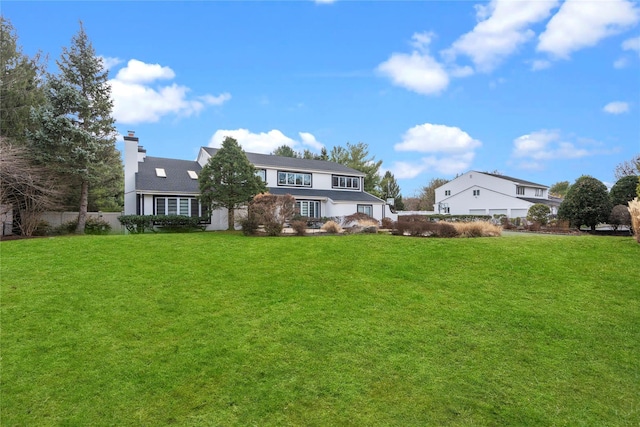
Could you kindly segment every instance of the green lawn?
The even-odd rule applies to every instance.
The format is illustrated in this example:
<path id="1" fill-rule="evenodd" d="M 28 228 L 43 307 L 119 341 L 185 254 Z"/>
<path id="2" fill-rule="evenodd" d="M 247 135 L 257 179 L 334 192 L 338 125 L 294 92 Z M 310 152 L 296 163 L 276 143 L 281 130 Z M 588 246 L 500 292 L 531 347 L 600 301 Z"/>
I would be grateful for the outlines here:
<path id="1" fill-rule="evenodd" d="M 335 426 L 447 426 L 536 426 L 636 426 L 640 424 L 640 245 L 630 238 L 541 236 L 464 239 L 433 239 L 375 235 L 272 238 L 253 238 L 223 233 L 175 234 L 44 238 L 0 243 L 1 278 L 1 426 L 26 425 Z"/>

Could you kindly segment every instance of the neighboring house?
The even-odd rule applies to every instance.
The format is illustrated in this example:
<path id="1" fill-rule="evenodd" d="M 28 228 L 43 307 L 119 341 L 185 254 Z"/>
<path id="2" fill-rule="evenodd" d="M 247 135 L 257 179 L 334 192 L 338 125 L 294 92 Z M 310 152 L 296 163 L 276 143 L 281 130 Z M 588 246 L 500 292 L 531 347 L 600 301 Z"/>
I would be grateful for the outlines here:
<path id="1" fill-rule="evenodd" d="M 269 192 L 278 195 L 291 194 L 296 200 L 296 206 L 300 215 L 313 218 L 347 216 L 357 212 L 365 213 L 379 220 L 394 215 L 384 201 L 364 191 L 364 173 L 337 163 L 325 161 L 293 158 L 253 153 L 246 153 L 248 160 L 256 167 L 257 173 L 266 183 Z M 202 146 L 195 161 L 172 159 L 147 156 L 145 151 L 138 143 L 138 138 L 130 133 L 125 139 L 125 214 L 155 215 L 176 214 L 194 216 L 201 216 L 204 212 L 197 199 L 199 192 L 198 173 L 207 162 L 218 150 Z M 227 209 L 214 210 L 208 230 L 222 230 L 227 228 Z"/>
<path id="2" fill-rule="evenodd" d="M 526 217 L 529 208 L 534 204 L 541 203 L 549 206 L 552 214 L 556 214 L 562 199 L 549 197 L 547 186 L 507 176 L 483 172 L 470 171 L 435 189 L 435 211 L 437 213 L 457 215 L 505 215 L 510 218 Z"/>

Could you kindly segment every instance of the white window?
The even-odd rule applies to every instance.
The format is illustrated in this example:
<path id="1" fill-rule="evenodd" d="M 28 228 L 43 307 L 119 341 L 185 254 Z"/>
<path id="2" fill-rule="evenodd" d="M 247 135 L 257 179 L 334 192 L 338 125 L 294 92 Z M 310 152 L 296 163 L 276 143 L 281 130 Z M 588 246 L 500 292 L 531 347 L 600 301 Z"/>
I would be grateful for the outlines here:
<path id="1" fill-rule="evenodd" d="M 372 205 L 357 205 L 357 212 L 359 213 L 363 213 L 370 216 L 373 216 L 373 209 Z"/>
<path id="2" fill-rule="evenodd" d="M 543 189 L 536 189 L 535 192 L 535 196 L 538 197 L 542 197 L 543 195 Z"/>
<path id="3" fill-rule="evenodd" d="M 320 216 L 319 202 L 317 201 L 299 200 L 301 201 L 296 201 L 296 211 L 300 216 L 304 217 L 315 218 L 319 218 Z"/>
<path id="4" fill-rule="evenodd" d="M 351 176 L 344 176 L 332 175 L 332 187 L 334 188 L 355 189 L 359 189 L 360 185 L 360 178 Z"/>
<path id="5" fill-rule="evenodd" d="M 258 176 L 259 177 L 266 183 L 266 170 L 264 169 L 257 169 L 255 173 L 257 177 Z"/>
<path id="6" fill-rule="evenodd" d="M 524 195 L 525 193 L 525 187 L 521 186 L 518 186 L 517 185 L 516 190 L 517 195 Z"/>
<path id="7" fill-rule="evenodd" d="M 203 216 L 203 211 L 198 201 L 195 197 L 155 197 L 155 215 L 181 215 L 195 217 Z"/>
<path id="8" fill-rule="evenodd" d="M 480 195 L 480 191 L 478 188 L 477 190 L 473 190 L 473 196 L 478 196 Z"/>
<path id="9" fill-rule="evenodd" d="M 278 186 L 292 186 L 307 187 L 311 187 L 311 173 L 300 173 L 292 172 L 278 171 Z"/>
<path id="10" fill-rule="evenodd" d="M 449 196 L 451 195 L 451 191 L 449 190 L 445 190 L 445 196 Z"/>

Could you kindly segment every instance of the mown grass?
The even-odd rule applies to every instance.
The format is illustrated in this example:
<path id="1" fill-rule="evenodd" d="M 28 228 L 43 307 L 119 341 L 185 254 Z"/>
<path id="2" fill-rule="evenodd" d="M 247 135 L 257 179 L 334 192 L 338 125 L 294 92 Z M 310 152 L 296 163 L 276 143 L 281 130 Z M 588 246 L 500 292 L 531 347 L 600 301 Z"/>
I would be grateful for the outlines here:
<path id="1" fill-rule="evenodd" d="M 638 425 L 640 421 L 640 247 L 633 238 L 540 236 L 475 239 L 431 239 L 373 235 L 269 238 L 254 238 L 222 233 L 173 234 L 36 239 L 1 243 L 1 366 L 0 425 L 222 425 L 226 426 L 431 425 Z"/>

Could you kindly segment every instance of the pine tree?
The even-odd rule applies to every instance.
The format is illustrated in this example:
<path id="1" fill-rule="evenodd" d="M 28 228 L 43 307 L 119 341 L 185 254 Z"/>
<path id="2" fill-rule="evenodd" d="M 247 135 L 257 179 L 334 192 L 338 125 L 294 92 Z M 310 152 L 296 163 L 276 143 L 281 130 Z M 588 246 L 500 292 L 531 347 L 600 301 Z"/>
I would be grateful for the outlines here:
<path id="1" fill-rule="evenodd" d="M 382 164 L 382 160 L 375 162 L 375 156 L 369 157 L 368 145 L 364 143 L 360 142 L 356 144 L 347 143 L 347 148 L 339 146 L 333 147 L 329 155 L 330 161 L 336 162 L 365 173 L 365 177 L 364 190 L 378 197 L 382 196 L 380 189 L 380 179 L 379 170 Z"/>
<path id="2" fill-rule="evenodd" d="M 47 103 L 33 112 L 32 117 L 41 127 L 30 135 L 40 160 L 54 167 L 79 186 L 79 213 L 76 233 L 83 234 L 85 227 L 90 186 L 100 183 L 101 173 L 110 164 L 116 168 L 122 168 L 119 156 L 114 157 L 116 135 L 112 113 L 113 104 L 108 76 L 101 59 L 97 55 L 80 22 L 80 30 L 72 39 L 70 48 L 63 48 L 61 59 L 57 62 L 60 72 L 59 76 L 49 76 L 46 93 Z"/>
<path id="3" fill-rule="evenodd" d="M 250 163 L 242 149 L 235 139 L 226 136 L 221 147 L 214 156 L 213 155 L 199 173 L 200 200 L 203 205 L 212 211 L 219 208 L 226 208 L 228 212 L 228 230 L 233 230 L 235 224 L 234 211 L 238 208 L 244 206 L 252 200 L 255 195 L 266 191 L 266 187 L 261 178 L 256 175 L 255 167 Z"/>
<path id="4" fill-rule="evenodd" d="M 383 198 L 385 201 L 390 198 L 393 198 L 394 200 L 393 206 L 396 211 L 400 210 L 404 210 L 404 205 L 402 197 L 400 193 L 400 188 L 394 176 L 390 171 L 386 171 L 381 181 L 380 187 L 383 194 Z"/>
<path id="5" fill-rule="evenodd" d="M 32 59 L 23 54 L 21 48 L 18 44 L 18 37 L 12 24 L 5 18 L 0 15 L 0 136 L 8 138 L 13 142 L 21 145 L 25 144 L 26 132 L 30 124 L 30 108 L 40 106 L 44 101 L 44 93 L 41 82 L 41 78 L 44 73 L 44 68 L 37 53 Z"/>

